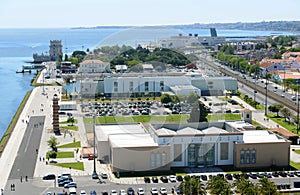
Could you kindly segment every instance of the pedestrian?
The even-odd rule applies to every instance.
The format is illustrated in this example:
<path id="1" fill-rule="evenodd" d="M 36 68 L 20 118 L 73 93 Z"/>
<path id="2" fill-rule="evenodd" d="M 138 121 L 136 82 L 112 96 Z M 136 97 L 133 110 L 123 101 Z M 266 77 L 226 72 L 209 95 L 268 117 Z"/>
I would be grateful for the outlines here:
<path id="1" fill-rule="evenodd" d="M 28 179 L 27 174 L 25 177 L 25 180 L 27 183 Z"/>
<path id="2" fill-rule="evenodd" d="M 1 189 L 1 195 L 5 194 L 4 193 L 4 189 L 2 187 Z"/>
<path id="3" fill-rule="evenodd" d="M 11 191 L 13 191 L 13 184 L 11 184 Z"/>
<path id="4" fill-rule="evenodd" d="M 45 159 L 43 156 L 43 161 L 44 163 Z"/>
<path id="5" fill-rule="evenodd" d="M 13 187 L 13 191 L 15 191 L 15 184 L 12 184 Z"/>
<path id="6" fill-rule="evenodd" d="M 22 175 L 20 178 L 21 184 L 22 182 Z"/>
<path id="7" fill-rule="evenodd" d="M 39 157 L 40 162 L 41 161 L 41 157 Z"/>

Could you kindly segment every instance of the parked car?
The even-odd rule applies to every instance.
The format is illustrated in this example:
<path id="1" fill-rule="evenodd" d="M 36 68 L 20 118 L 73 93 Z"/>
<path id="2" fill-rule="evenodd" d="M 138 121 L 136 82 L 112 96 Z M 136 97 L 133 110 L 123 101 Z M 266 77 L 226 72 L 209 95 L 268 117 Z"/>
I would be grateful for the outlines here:
<path id="1" fill-rule="evenodd" d="M 168 178 L 165 176 L 161 176 L 160 179 L 163 183 L 168 183 Z"/>
<path id="2" fill-rule="evenodd" d="M 151 188 L 150 192 L 151 192 L 152 195 L 158 195 L 158 191 L 157 188 Z"/>
<path id="3" fill-rule="evenodd" d="M 170 175 L 169 178 L 170 182 L 176 182 L 176 176 L 174 175 Z"/>
<path id="4" fill-rule="evenodd" d="M 249 178 L 256 179 L 257 179 L 257 174 L 253 172 L 251 172 L 249 176 L 251 177 Z"/>
<path id="5" fill-rule="evenodd" d="M 181 175 L 177 175 L 179 176 L 176 176 L 176 178 L 178 182 L 182 182 L 183 181 L 183 177 Z"/>
<path id="6" fill-rule="evenodd" d="M 101 175 L 102 179 L 107 179 L 108 177 L 107 173 L 106 172 L 102 172 Z"/>
<path id="7" fill-rule="evenodd" d="M 158 183 L 158 178 L 156 177 L 152 177 L 152 182 L 154 183 Z"/>
<path id="8" fill-rule="evenodd" d="M 166 188 L 162 187 L 160 189 L 160 194 L 163 195 L 167 195 L 167 191 Z"/>
<path id="9" fill-rule="evenodd" d="M 144 177 L 144 182 L 146 183 L 150 183 L 151 181 L 149 177 Z"/>
<path id="10" fill-rule="evenodd" d="M 183 193 L 181 189 L 180 188 L 176 188 L 175 191 L 177 195 L 183 195 Z"/>
<path id="11" fill-rule="evenodd" d="M 145 193 L 143 188 L 138 188 L 137 193 L 139 195 L 144 195 Z"/>
<path id="12" fill-rule="evenodd" d="M 80 195 L 87 195 L 86 191 L 85 190 L 81 190 L 80 193 Z"/>
<path id="13" fill-rule="evenodd" d="M 118 195 L 117 191 L 115 190 L 111 190 L 111 191 L 110 195 Z"/>
<path id="14" fill-rule="evenodd" d="M 133 188 L 131 187 L 130 186 L 127 190 L 127 194 L 130 195 L 134 195 L 135 193 Z"/>
<path id="15" fill-rule="evenodd" d="M 75 182 L 71 182 L 69 183 L 64 185 L 64 188 L 71 188 L 72 187 L 77 188 L 77 184 Z"/>
<path id="16" fill-rule="evenodd" d="M 56 178 L 55 174 L 48 174 L 44 176 L 43 179 L 44 180 L 55 180 Z"/>
<path id="17" fill-rule="evenodd" d="M 93 191 L 90 191 L 90 195 L 97 195 L 96 191 L 95 190 L 91 190 Z"/>
<path id="18" fill-rule="evenodd" d="M 99 179 L 99 177 L 97 173 L 98 172 L 93 172 L 92 175 L 92 179 Z"/>
<path id="19" fill-rule="evenodd" d="M 123 189 L 121 189 L 119 193 L 119 195 L 127 195 L 125 190 Z"/>

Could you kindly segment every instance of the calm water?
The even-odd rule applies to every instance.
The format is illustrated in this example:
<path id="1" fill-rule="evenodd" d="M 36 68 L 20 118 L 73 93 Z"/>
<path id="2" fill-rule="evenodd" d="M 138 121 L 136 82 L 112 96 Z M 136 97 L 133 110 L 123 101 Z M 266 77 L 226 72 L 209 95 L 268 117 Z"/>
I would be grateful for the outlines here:
<path id="1" fill-rule="evenodd" d="M 200 36 L 209 36 L 210 31 L 203 29 L 194 29 L 190 30 L 186 29 L 183 31 L 176 29 L 160 29 L 156 28 L 146 29 L 139 28 L 129 29 L 108 28 L 104 29 L 0 29 L 0 87 L 1 91 L 0 96 L 0 137 L 2 137 L 14 114 L 27 91 L 31 90 L 30 82 L 33 76 L 29 74 L 16 74 L 15 71 L 21 68 L 24 63 L 32 60 L 32 53 L 48 53 L 50 40 L 62 40 L 64 53 L 71 53 L 75 50 L 90 49 L 103 45 L 107 45 L 124 44 L 133 46 L 137 46 L 139 44 L 145 44 L 159 40 L 174 35 L 190 33 L 197 34 Z M 218 30 L 218 35 L 227 36 L 244 36 L 265 35 L 269 35 L 274 32 L 254 31 L 224 30 Z M 286 35 L 291 33 L 282 33 Z"/>

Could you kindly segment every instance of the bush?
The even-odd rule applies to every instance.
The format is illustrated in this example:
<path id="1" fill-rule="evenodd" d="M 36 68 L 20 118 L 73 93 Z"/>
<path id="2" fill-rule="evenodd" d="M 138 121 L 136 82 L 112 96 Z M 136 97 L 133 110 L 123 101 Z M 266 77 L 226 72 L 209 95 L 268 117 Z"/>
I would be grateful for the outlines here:
<path id="1" fill-rule="evenodd" d="M 57 153 L 55 152 L 50 152 L 49 154 L 49 158 L 56 159 L 57 155 Z"/>

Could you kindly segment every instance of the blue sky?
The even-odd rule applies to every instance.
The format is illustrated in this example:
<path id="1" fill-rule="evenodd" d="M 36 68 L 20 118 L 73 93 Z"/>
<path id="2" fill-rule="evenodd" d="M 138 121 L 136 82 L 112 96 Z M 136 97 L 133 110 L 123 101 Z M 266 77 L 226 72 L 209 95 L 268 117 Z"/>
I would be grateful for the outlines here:
<path id="1" fill-rule="evenodd" d="M 300 4 L 300 0 L 209 0 L 205 1 L 201 0 L 0 0 L 0 28 L 11 27 L 17 28 L 20 27 L 70 27 L 83 26 L 87 27 L 105 25 L 136 25 L 140 26 L 149 25 L 172 24 L 212 23 L 221 22 L 219 23 L 232 22 L 251 22 L 287 20 L 300 20 L 300 14 L 299 10 Z"/>

